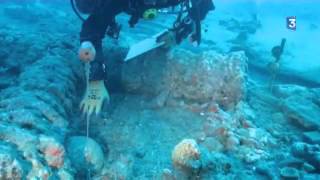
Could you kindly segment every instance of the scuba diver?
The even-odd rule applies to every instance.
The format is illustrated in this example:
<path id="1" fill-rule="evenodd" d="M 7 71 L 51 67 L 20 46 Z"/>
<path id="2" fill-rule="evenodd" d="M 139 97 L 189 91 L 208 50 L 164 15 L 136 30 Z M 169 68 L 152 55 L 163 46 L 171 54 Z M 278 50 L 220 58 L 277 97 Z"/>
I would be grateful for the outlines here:
<path id="1" fill-rule="evenodd" d="M 286 41 L 286 40 L 287 39 L 283 38 L 280 45 L 278 46 L 274 46 L 271 51 L 273 58 L 274 56 L 274 61 L 269 63 L 267 67 L 271 75 L 271 77 L 269 81 L 269 86 L 271 93 L 273 89 L 273 84 L 279 71 L 280 67 L 280 60 L 281 56 L 283 53 Z"/>
<path id="2" fill-rule="evenodd" d="M 173 7 L 180 6 L 180 10 L 177 14 L 177 18 L 172 27 L 158 37 L 156 41 L 160 41 L 170 35 L 174 38 L 175 43 L 178 44 L 183 40 L 189 37 L 190 41 L 199 45 L 201 38 L 201 26 L 200 22 L 205 18 L 208 12 L 215 9 L 212 0 L 71 0 L 71 2 L 73 9 L 79 18 L 83 20 L 82 28 L 80 34 L 80 42 L 81 44 L 78 53 L 79 59 L 89 64 L 88 80 L 85 95 L 80 105 L 83 112 L 90 116 L 94 111 L 97 115 L 101 111 L 104 101 L 109 101 L 109 95 L 105 83 L 105 73 L 106 67 L 104 63 L 104 59 L 102 49 L 102 41 L 106 34 L 107 35 L 114 39 L 118 39 L 121 26 L 116 22 L 115 17 L 120 13 L 125 12 L 131 16 L 129 22 L 130 27 L 134 27 L 138 22 L 140 18 L 151 19 L 155 17 L 158 10 Z M 89 15 L 86 19 L 81 16 L 80 12 Z"/>

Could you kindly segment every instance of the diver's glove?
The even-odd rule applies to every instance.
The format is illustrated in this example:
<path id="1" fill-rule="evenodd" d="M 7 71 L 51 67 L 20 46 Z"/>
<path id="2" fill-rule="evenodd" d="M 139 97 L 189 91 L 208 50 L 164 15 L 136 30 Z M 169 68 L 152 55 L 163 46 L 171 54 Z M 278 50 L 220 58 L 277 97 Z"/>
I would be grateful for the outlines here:
<path id="1" fill-rule="evenodd" d="M 90 116 L 94 111 L 96 114 L 100 113 L 102 107 L 104 103 L 109 103 L 110 97 L 108 92 L 104 84 L 104 81 L 102 80 L 98 80 L 100 81 L 90 81 L 86 90 L 85 96 L 83 100 L 81 101 L 80 106 L 83 112 L 84 113 Z"/>

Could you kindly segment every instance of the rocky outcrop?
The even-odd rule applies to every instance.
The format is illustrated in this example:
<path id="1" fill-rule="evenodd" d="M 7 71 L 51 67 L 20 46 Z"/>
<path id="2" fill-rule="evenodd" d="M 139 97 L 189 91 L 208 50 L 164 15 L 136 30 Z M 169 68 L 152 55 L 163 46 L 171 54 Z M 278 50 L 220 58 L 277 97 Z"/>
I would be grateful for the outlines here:
<path id="1" fill-rule="evenodd" d="M 309 130 L 316 130 L 320 129 L 320 123 L 319 119 L 320 115 L 320 108 L 309 100 L 301 97 L 294 96 L 287 99 L 286 99 L 285 103 L 283 107 L 284 112 L 288 118 L 292 120 L 294 123 L 303 128 Z"/>
<path id="2" fill-rule="evenodd" d="M 168 53 L 160 52 L 155 52 L 127 63 L 123 65 L 122 74 L 122 81 L 123 85 L 127 91 L 135 93 L 146 94 L 163 98 L 163 93 L 169 99 L 181 99 L 187 102 L 198 102 L 202 103 L 211 101 L 213 100 L 226 109 L 233 107 L 245 96 L 247 59 L 243 52 L 237 52 L 225 55 L 220 54 L 213 51 L 209 51 L 198 53 L 194 53 L 184 49 L 178 48 Z"/>
<path id="3" fill-rule="evenodd" d="M 1 59 L 2 68 L 7 69 L 14 68 L 18 70 L 10 73 L 14 80 L 9 86 L 3 86 L 0 90 L 0 163 L 1 179 L 46 179 L 53 178 L 72 179 L 72 170 L 64 144 L 64 141 L 68 132 L 69 120 L 74 113 L 74 110 L 77 106 L 78 98 L 82 92 L 80 87 L 84 85 L 81 64 L 75 60 L 75 56 L 74 52 L 58 47 L 47 49 L 51 44 L 49 38 L 42 39 L 34 34 L 22 33 L 9 28 L 0 32 L 1 41 L 0 45 L 0 49 L 7 49 L 9 54 L 3 59 Z M 38 37 L 38 43 L 33 43 L 33 37 Z"/>
<path id="4" fill-rule="evenodd" d="M 281 85 L 276 88 L 274 93 L 276 97 L 281 99 L 283 101 L 279 101 L 278 106 L 286 117 L 288 119 L 295 125 L 300 128 L 306 130 L 320 130 L 320 123 L 319 119 L 320 115 L 320 107 L 318 103 L 319 96 L 318 93 L 320 92 L 318 88 L 309 89 L 305 87 L 293 85 Z"/>
<path id="5" fill-rule="evenodd" d="M 317 172 L 320 172 L 320 146 L 318 145 L 312 145 L 305 143 L 301 142 L 297 142 L 292 145 L 291 150 L 292 155 L 305 161 L 314 167 Z"/>

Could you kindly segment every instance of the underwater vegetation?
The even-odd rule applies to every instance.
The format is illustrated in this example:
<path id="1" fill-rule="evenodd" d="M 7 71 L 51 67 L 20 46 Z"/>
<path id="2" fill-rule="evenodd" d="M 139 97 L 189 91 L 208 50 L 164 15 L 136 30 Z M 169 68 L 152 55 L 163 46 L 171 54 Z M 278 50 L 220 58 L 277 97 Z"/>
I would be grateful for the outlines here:
<path id="1" fill-rule="evenodd" d="M 221 1 L 217 1 L 217 10 L 203 23 L 208 32 L 203 32 L 203 41 L 200 47 L 192 47 L 187 41 L 171 49 L 162 49 L 153 51 L 127 63 L 123 62 L 130 45 L 155 34 L 171 24 L 172 16 L 160 15 L 154 22 L 144 21 L 134 29 L 127 27 L 128 16 L 122 15 L 117 19 L 124 25 L 119 41 L 104 39 L 104 48 L 107 62 L 107 86 L 111 96 L 109 104 L 105 106 L 101 114 L 90 118 L 89 137 L 87 137 L 87 120 L 81 113 L 79 107 L 86 85 L 84 64 L 77 59 L 77 52 L 79 45 L 78 35 L 81 24 L 67 3 L 61 0 L 54 3 L 45 1 L 8 1 L 0 2 L 0 180 L 44 180 L 59 179 L 63 180 L 154 179 L 169 180 L 200 179 L 208 180 L 215 179 L 320 179 L 320 81 L 317 63 L 312 62 L 314 68 L 310 69 L 295 68 L 289 61 L 300 58 L 306 52 L 290 36 L 286 38 L 286 43 L 277 62 L 271 49 L 280 46 L 283 36 L 279 37 L 259 39 L 262 32 L 267 33 L 268 27 L 261 14 L 251 12 L 244 16 L 227 13 L 224 9 L 233 8 L 228 4 L 220 11 Z M 318 21 L 308 20 L 308 32 L 315 35 L 319 30 Z M 270 63 L 275 67 L 276 72 L 270 70 Z M 315 52 L 308 51 L 307 59 Z"/>

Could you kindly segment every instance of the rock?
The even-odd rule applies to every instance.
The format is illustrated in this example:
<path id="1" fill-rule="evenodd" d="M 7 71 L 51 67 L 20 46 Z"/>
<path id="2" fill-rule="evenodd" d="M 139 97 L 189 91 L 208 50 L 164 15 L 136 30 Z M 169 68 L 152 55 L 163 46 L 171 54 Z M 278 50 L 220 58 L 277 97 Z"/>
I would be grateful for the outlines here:
<path id="1" fill-rule="evenodd" d="M 247 57 L 241 52 L 236 52 L 225 55 L 219 54 L 213 51 L 208 51 L 197 54 L 181 48 L 177 48 L 170 52 L 159 52 L 156 54 L 152 53 L 136 60 L 125 64 L 122 69 L 122 83 L 126 91 L 154 96 L 158 96 L 162 92 L 170 92 L 170 99 L 181 99 L 193 102 L 204 103 L 213 100 L 226 109 L 233 107 L 243 98 L 245 94 Z M 160 97 L 160 106 L 164 101 Z"/>
<path id="2" fill-rule="evenodd" d="M 304 163 L 302 167 L 303 170 L 309 173 L 311 173 L 315 171 L 315 167 L 308 163 Z"/>
<path id="3" fill-rule="evenodd" d="M 306 153 L 308 144 L 301 142 L 296 142 L 298 143 L 294 143 L 291 148 L 291 151 L 294 156 L 299 157 L 303 157 Z"/>
<path id="4" fill-rule="evenodd" d="M 212 137 L 216 136 L 214 129 L 216 129 L 215 125 L 213 123 L 209 122 L 205 122 L 203 125 L 203 131 L 206 137 Z"/>
<path id="5" fill-rule="evenodd" d="M 82 136 L 73 136 L 68 139 L 67 144 L 67 152 L 70 158 L 71 162 L 73 166 L 77 171 L 79 173 L 86 173 L 89 168 L 92 172 L 96 174 L 100 172 L 102 170 L 104 163 L 104 155 L 102 150 L 99 144 L 93 140 L 93 139 Z"/>
<path id="6" fill-rule="evenodd" d="M 276 109 L 280 108 L 281 101 L 279 101 L 279 98 L 277 98 L 271 94 L 266 92 L 266 90 L 261 88 L 253 87 L 254 88 L 250 89 L 251 98 L 249 99 L 249 103 L 250 103 L 252 107 L 256 107 L 253 109 L 259 108 L 255 106 L 266 106 L 271 107 Z M 258 107 L 261 108 L 266 108 L 264 107 Z"/>
<path id="7" fill-rule="evenodd" d="M 197 132 L 195 136 L 196 139 L 198 143 L 203 143 L 206 139 L 207 138 L 205 132 L 201 131 L 199 132 Z"/>
<path id="8" fill-rule="evenodd" d="M 47 162 L 48 165 L 55 168 L 60 168 L 64 165 L 65 151 L 63 146 L 53 138 L 44 136 L 40 136 L 39 140 L 40 140 L 39 146 L 39 150 L 43 153 L 44 157 Z"/>
<path id="9" fill-rule="evenodd" d="M 297 97 L 296 96 L 288 98 L 282 106 L 283 111 L 288 119 L 292 120 L 298 127 L 302 127 L 303 129 L 310 130 L 318 130 L 320 127 L 320 123 L 319 119 L 320 115 L 320 108 L 311 101 L 302 97 Z"/>
<path id="10" fill-rule="evenodd" d="M 280 174 L 281 178 L 283 178 L 285 180 L 299 180 L 299 171 L 297 169 L 289 167 L 285 167 L 280 170 Z"/>
<path id="11" fill-rule="evenodd" d="M 282 161 L 279 163 L 279 167 L 283 168 L 284 167 L 290 167 L 300 169 L 302 168 L 304 163 L 306 163 L 302 160 L 297 158 L 292 157 L 288 157 L 286 158 Z"/>
<path id="12" fill-rule="evenodd" d="M 208 173 L 211 173 L 212 171 L 216 171 L 217 163 L 214 158 L 215 153 L 221 153 L 217 151 L 209 151 L 206 147 L 202 146 L 200 146 L 201 156 L 201 175 Z"/>
<path id="13" fill-rule="evenodd" d="M 291 151 L 294 156 L 299 157 L 305 158 L 305 156 L 312 155 L 314 155 L 318 153 L 319 151 L 320 153 L 320 146 L 318 145 L 312 145 L 301 142 L 297 142 L 292 145 Z"/>
<path id="14" fill-rule="evenodd" d="M 133 168 L 132 170 L 132 165 L 130 157 L 122 156 L 121 154 L 120 159 L 119 159 L 114 162 L 109 166 L 104 168 L 103 177 L 100 177 L 95 180 L 108 179 L 116 179 L 123 180 L 130 179 L 131 176 L 132 178 L 133 173 L 132 175 Z"/>
<path id="15" fill-rule="evenodd" d="M 73 175 L 68 172 L 69 171 L 63 170 L 59 170 L 58 174 L 57 172 L 59 179 L 64 180 L 74 180 L 74 179 Z"/>
<path id="16" fill-rule="evenodd" d="M 269 179 L 273 180 L 277 179 L 277 177 L 273 171 L 273 169 L 270 165 L 266 165 L 264 161 L 263 163 L 258 163 L 260 164 L 256 167 L 256 171 L 257 173 L 262 175 L 268 178 Z"/>
<path id="17" fill-rule="evenodd" d="M 283 113 L 279 112 L 272 114 L 272 120 L 275 122 L 279 122 L 283 123 L 287 122 L 285 117 Z"/>
<path id="18" fill-rule="evenodd" d="M 209 158 L 211 162 L 210 169 L 211 169 L 210 173 L 214 172 L 216 173 L 220 173 L 227 174 L 231 172 L 233 172 L 234 168 L 237 167 L 236 161 L 234 161 L 234 159 L 230 157 L 225 154 L 217 152 L 212 152 Z"/>
<path id="19" fill-rule="evenodd" d="M 291 150 L 292 154 L 296 157 L 301 158 L 303 159 L 316 168 L 316 170 L 320 172 L 320 146 L 318 145 L 312 145 L 301 142 L 299 142 L 292 145 Z"/>
<path id="20" fill-rule="evenodd" d="M 65 140 L 68 134 L 75 134 L 76 129 L 69 129 L 70 121 L 77 112 L 79 99 L 83 92 L 84 82 L 83 69 L 82 65 L 76 58 L 76 52 L 63 48 L 62 44 L 58 43 L 62 38 L 68 42 L 75 42 L 71 36 L 67 36 L 54 32 L 55 28 L 40 21 L 52 17 L 48 8 L 37 6 L 28 1 L 22 5 L 21 1 L 10 1 L 10 3 L 2 6 L 3 19 L 11 23 L 6 23 L 0 30 L 0 109 L 0 156 L 5 158 L 6 162 L 1 170 L 0 174 L 3 175 L 0 179 L 60 179 L 69 179 L 73 178 L 74 170 L 70 165 L 68 157 L 65 148 Z M 21 26 L 36 22 L 38 23 L 32 28 L 24 28 L 21 31 Z M 16 178 L 3 176 L 17 174 Z M 60 24 L 59 18 L 51 21 Z M 39 30 L 39 25 L 44 31 Z M 1 173 L 5 170 L 5 174 Z"/>
<path id="21" fill-rule="evenodd" d="M 236 150 L 238 145 L 240 144 L 240 142 L 238 138 L 234 136 L 231 136 L 227 138 L 225 144 L 225 148 L 228 150 Z"/>
<path id="22" fill-rule="evenodd" d="M 25 178 L 23 168 L 19 162 L 14 158 L 16 157 L 11 157 L 11 156 L 7 154 L 2 154 L 0 151 L 0 179 L 7 180 L 11 180 L 9 179 L 15 180 L 22 179 L 24 176 Z"/>
<path id="23" fill-rule="evenodd" d="M 320 132 L 318 131 L 310 131 L 312 132 L 307 132 L 303 133 L 303 137 L 305 138 L 306 142 L 313 144 L 320 144 Z"/>
<path id="24" fill-rule="evenodd" d="M 254 163 L 262 159 L 264 159 L 269 155 L 264 151 L 259 149 L 255 149 L 251 147 L 243 146 L 239 146 L 237 150 L 236 156 L 238 156 L 238 158 L 249 164 Z"/>
<path id="25" fill-rule="evenodd" d="M 315 154 L 314 155 L 313 159 L 309 159 L 309 161 L 308 162 L 316 168 L 316 172 L 319 173 L 320 173 L 320 153 L 318 152 Z"/>
<path id="26" fill-rule="evenodd" d="M 273 93 L 276 97 L 281 98 L 287 98 L 292 97 L 292 95 L 304 97 L 308 99 L 312 97 L 312 92 L 311 94 L 307 87 L 296 85 L 291 84 L 289 85 L 279 85 L 275 87 Z"/>
<path id="27" fill-rule="evenodd" d="M 303 180 L 319 180 L 320 179 L 320 175 L 318 174 L 304 174 L 303 176 Z"/>
<path id="28" fill-rule="evenodd" d="M 261 155 L 258 154 L 253 152 L 251 152 L 245 155 L 245 160 L 244 158 L 245 162 L 249 163 L 253 163 L 256 162 L 261 159 Z"/>
<path id="29" fill-rule="evenodd" d="M 250 128 L 254 127 L 254 124 L 252 123 L 257 117 L 256 113 L 250 105 L 245 101 L 242 101 L 238 103 L 235 110 L 236 110 L 236 114 L 237 112 L 241 118 L 240 119 L 241 123 L 244 128 Z"/>
<path id="30" fill-rule="evenodd" d="M 204 147 L 205 147 L 210 151 L 219 152 L 223 151 L 224 147 L 223 146 L 217 138 L 212 137 L 208 137 L 204 139 L 206 140 L 205 141 L 201 143 Z"/>
<path id="31" fill-rule="evenodd" d="M 85 82 L 81 80 L 81 64 L 73 58 L 69 58 L 68 56 L 52 55 L 47 54 L 44 43 L 47 39 L 38 38 L 36 43 L 33 42 L 34 33 L 21 31 L 21 29 L 4 28 L 1 33 L 1 38 L 0 49 L 8 49 L 10 54 L 5 61 L 13 69 L 9 69 L 10 72 L 5 74 L 12 76 L 10 87 L 1 90 L 0 102 L 0 146 L 13 149 L 9 151 L 0 152 L 4 156 L 11 157 L 20 166 L 23 173 L 22 177 L 28 179 L 45 179 L 57 177 L 60 170 L 65 170 L 71 177 L 73 174 L 67 171 L 73 169 L 67 164 L 68 158 L 65 154 L 64 141 L 69 124 L 68 120 L 73 114 L 74 110 L 77 105 L 77 97 L 83 92 L 78 92 L 79 82 Z M 43 45 L 40 51 L 33 51 L 29 48 Z M 18 62 L 20 69 L 16 70 L 17 65 L 10 62 Z M 18 168 L 14 168 L 17 173 L 21 170 Z M 3 31 L 7 34 L 3 38 Z M 61 53 L 64 55 L 68 53 Z M 67 62 L 65 58 L 69 59 Z"/>
<path id="32" fill-rule="evenodd" d="M 161 180 L 175 180 L 176 179 L 173 174 L 171 170 L 169 169 L 164 169 L 162 172 Z"/>
<path id="33" fill-rule="evenodd" d="M 167 99 L 169 95 L 169 91 L 164 91 L 160 93 L 157 97 L 153 99 L 150 106 L 153 108 L 159 108 L 163 107 L 166 103 Z"/>
<path id="34" fill-rule="evenodd" d="M 274 146 L 275 144 L 275 140 L 270 134 L 270 133 L 265 130 L 261 128 L 242 128 L 237 130 L 240 137 L 240 144 L 242 144 L 242 145 L 254 148 L 260 148 L 260 149 L 266 146 Z"/>
<path id="35" fill-rule="evenodd" d="M 230 179 L 245 180 L 250 180 L 257 179 L 256 175 L 251 172 L 253 171 L 249 171 L 247 170 L 245 171 L 236 171 L 233 176 L 230 174 L 234 174 L 232 173 L 228 173 L 232 176 L 228 178 L 225 179 Z M 221 178 L 216 178 L 219 179 L 224 179 L 224 177 L 219 177 Z"/>
<path id="36" fill-rule="evenodd" d="M 172 152 L 172 160 L 174 167 L 178 170 L 180 170 L 187 174 L 191 174 L 198 173 L 201 167 L 201 155 L 200 148 L 194 139 L 184 139 L 179 143 L 175 146 Z"/>

